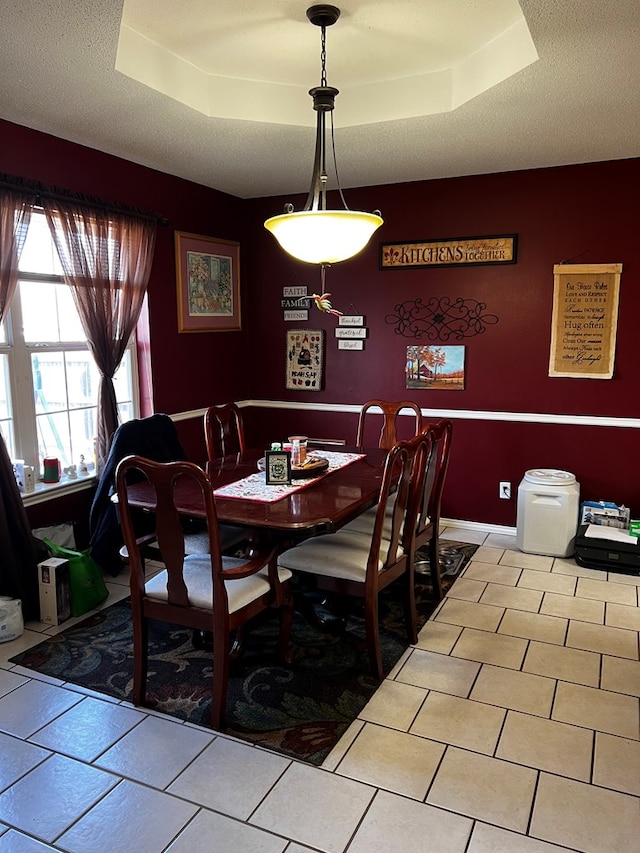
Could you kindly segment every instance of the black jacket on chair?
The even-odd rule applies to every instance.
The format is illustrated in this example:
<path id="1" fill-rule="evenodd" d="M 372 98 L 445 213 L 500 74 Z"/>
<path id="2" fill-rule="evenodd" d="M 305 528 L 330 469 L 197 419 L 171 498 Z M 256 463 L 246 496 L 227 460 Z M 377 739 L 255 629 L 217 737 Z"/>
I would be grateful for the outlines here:
<path id="1" fill-rule="evenodd" d="M 176 426 L 167 414 L 155 414 L 147 418 L 131 420 L 120 425 L 114 433 L 108 456 L 100 477 L 90 511 L 90 545 L 92 557 L 104 570 L 115 576 L 120 572 L 122 564 L 119 555 L 123 540 L 116 506 L 111 499 L 115 492 L 115 471 L 121 459 L 131 454 L 137 454 L 157 462 L 167 462 L 187 459 L 178 437 Z"/>

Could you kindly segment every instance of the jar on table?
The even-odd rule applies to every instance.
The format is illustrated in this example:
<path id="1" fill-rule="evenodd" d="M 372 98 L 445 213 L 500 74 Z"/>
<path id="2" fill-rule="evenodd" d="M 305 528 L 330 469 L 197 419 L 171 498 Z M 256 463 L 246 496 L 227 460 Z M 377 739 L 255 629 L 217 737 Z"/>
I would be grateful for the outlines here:
<path id="1" fill-rule="evenodd" d="M 307 455 L 307 443 L 308 439 L 307 436 L 290 436 L 288 440 L 291 444 L 291 449 L 292 457 L 291 461 L 293 466 L 300 466 L 305 462 Z"/>

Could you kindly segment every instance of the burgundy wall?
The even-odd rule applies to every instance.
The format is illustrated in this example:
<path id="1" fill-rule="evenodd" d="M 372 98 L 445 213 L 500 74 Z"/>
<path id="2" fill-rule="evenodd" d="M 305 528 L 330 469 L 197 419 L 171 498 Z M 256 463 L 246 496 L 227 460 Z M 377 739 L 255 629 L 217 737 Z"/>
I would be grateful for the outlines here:
<path id="1" fill-rule="evenodd" d="M 371 397 L 414 399 L 424 408 L 520 413 L 569 414 L 638 418 L 640 414 L 636 384 L 636 320 L 640 307 L 640 242 L 636 237 L 636 200 L 640 191 L 640 159 L 605 163 L 349 190 L 346 199 L 352 209 L 381 209 L 385 223 L 361 256 L 327 270 L 327 284 L 334 306 L 347 313 L 364 313 L 369 333 L 364 352 L 338 352 L 334 334 L 336 320 L 313 309 L 308 326 L 327 331 L 326 383 L 324 392 L 284 392 L 283 376 L 285 328 L 279 303 L 282 285 L 305 283 L 316 293 L 320 285 L 318 271 L 285 256 L 260 225 L 265 216 L 281 211 L 284 198 L 251 201 L 254 229 L 249 235 L 253 248 L 251 320 L 260 328 L 260 377 L 253 389 L 256 397 L 334 403 L 361 403 Z M 575 472 L 582 485 L 582 497 L 623 501 L 640 513 L 640 496 L 633 461 L 639 437 L 636 429 L 456 419 L 451 464 L 444 500 L 444 514 L 455 518 L 515 525 L 515 490 L 525 471 L 533 467 L 563 468 Z M 623 262 L 615 374 L 612 380 L 548 378 L 554 264 L 561 262 Z M 466 345 L 466 375 L 464 391 L 406 391 L 403 369 L 407 344 L 429 343 L 399 336 L 385 320 L 399 302 L 434 297 L 478 299 L 499 321 L 480 336 L 446 343 Z M 378 243 L 512 233 L 518 234 L 518 261 L 515 265 L 382 271 L 378 270 Z M 270 435 L 303 428 L 311 434 L 335 434 L 326 423 L 330 416 L 277 412 L 263 418 L 266 442 Z M 512 481 L 514 500 L 502 502 L 498 497 L 499 480 Z M 355 436 L 355 418 L 342 417 L 343 436 Z"/>
<path id="2" fill-rule="evenodd" d="M 247 330 L 237 333 L 178 334 L 174 239 L 175 230 L 239 241 L 246 250 L 247 243 L 243 230 L 242 203 L 239 199 L 121 159 L 4 121 L 0 120 L 0 172 L 40 181 L 44 183 L 157 212 L 169 220 L 168 227 L 158 227 L 154 260 L 148 288 L 151 368 L 153 377 L 153 404 L 155 411 L 172 413 L 206 406 L 212 402 L 246 398 L 249 394 L 249 379 L 244 367 L 247 355 Z M 91 491 L 83 491 L 67 497 L 29 507 L 28 514 L 32 527 L 74 521 L 79 545 L 86 544 Z M 187 451 L 195 461 L 203 463 L 205 459 L 200 422 L 187 422 L 178 429 Z M 228 370 L 230 364 L 238 366 L 236 371 Z"/>
<path id="3" fill-rule="evenodd" d="M 291 199 L 299 209 L 303 198 L 240 199 L 6 122 L 0 122 L 0 170 L 159 212 L 170 220 L 169 228 L 160 228 L 149 290 L 151 351 L 156 411 L 179 412 L 203 407 L 214 401 L 246 398 L 357 405 L 372 397 L 395 399 L 411 397 L 426 409 L 640 418 L 635 369 L 636 321 L 640 307 L 640 243 L 636 238 L 636 201 L 640 193 L 640 160 L 633 160 L 349 190 L 346 195 L 351 208 L 380 209 L 386 222 L 361 256 L 327 270 L 327 286 L 335 306 L 346 313 L 364 313 L 369 333 L 364 352 L 338 352 L 334 334 L 336 319 L 312 309 L 307 327 L 326 329 L 326 381 L 322 392 L 285 392 L 285 330 L 298 324 L 285 324 L 280 305 L 284 285 L 307 284 L 311 293 L 320 290 L 319 271 L 287 257 L 261 224 Z M 582 485 L 582 497 L 624 501 L 640 514 L 640 495 L 635 476 L 638 431 L 628 428 L 457 419 L 443 510 L 445 516 L 508 525 L 515 524 L 515 501 L 498 500 L 498 481 L 511 480 L 514 492 L 525 470 L 532 467 L 555 467 L 574 471 Z M 554 264 L 564 260 L 585 263 L 623 262 L 615 374 L 612 380 L 548 378 L 548 369 Z M 402 301 L 433 296 L 476 299 L 499 318 L 483 335 L 461 341 L 466 347 L 466 385 L 463 391 L 408 391 L 404 386 L 405 351 L 415 340 L 400 336 L 385 320 Z M 237 333 L 177 334 L 173 231 L 177 230 L 240 241 L 244 331 Z M 378 242 L 518 233 L 518 263 L 514 265 L 389 271 L 378 270 Z M 263 443 L 293 432 L 354 439 L 356 415 L 257 409 L 246 413 L 250 443 Z M 197 422 L 179 427 L 198 458 L 202 450 Z"/>
<path id="4" fill-rule="evenodd" d="M 181 231 L 239 241 L 246 250 L 243 220 L 243 202 L 229 195 L 48 135 L 0 120 L 0 172 L 37 180 L 44 183 L 157 212 L 169 220 L 169 227 L 158 226 L 154 261 L 148 288 L 154 402 L 156 411 L 171 413 L 205 406 L 214 402 L 245 398 L 249 391 L 249 380 L 245 368 L 248 334 L 245 328 L 241 333 L 178 333 L 174 241 L 174 231 Z M 237 366 L 238 370 L 228 370 L 229 365 Z M 243 259 L 240 263 L 242 277 Z"/>
<path id="5" fill-rule="evenodd" d="M 640 405 L 630 386 L 635 366 L 635 330 L 639 293 L 640 242 L 637 238 L 636 207 L 640 184 L 640 159 L 609 163 L 386 186 L 346 192 L 347 202 L 355 209 L 381 208 L 385 222 L 361 255 L 328 270 L 326 284 L 335 306 L 346 313 L 364 313 L 369 333 L 364 352 L 338 352 L 334 337 L 335 318 L 313 311 L 309 326 L 327 329 L 326 391 L 319 398 L 327 402 L 361 402 L 370 397 L 403 398 L 406 345 L 429 342 L 400 337 L 385 320 L 399 302 L 435 296 L 472 298 L 486 304 L 486 313 L 498 315 L 498 324 L 487 327 L 485 334 L 459 342 L 467 347 L 465 391 L 416 391 L 412 393 L 423 407 L 521 412 L 562 413 L 639 417 Z M 554 263 L 572 259 L 581 263 L 623 262 L 623 267 L 615 378 L 610 381 L 548 377 Z M 318 401 L 317 392 L 284 392 L 282 347 L 263 344 L 284 339 L 285 330 L 280 303 L 282 285 L 304 283 L 317 292 L 320 282 L 318 271 L 285 255 L 260 224 L 267 214 L 281 211 L 282 199 L 251 201 L 254 231 L 248 234 L 253 246 L 251 315 L 260 326 L 261 351 L 268 359 L 257 389 L 259 397 Z M 519 234 L 518 262 L 514 265 L 379 271 L 377 243 L 507 233 Z"/>

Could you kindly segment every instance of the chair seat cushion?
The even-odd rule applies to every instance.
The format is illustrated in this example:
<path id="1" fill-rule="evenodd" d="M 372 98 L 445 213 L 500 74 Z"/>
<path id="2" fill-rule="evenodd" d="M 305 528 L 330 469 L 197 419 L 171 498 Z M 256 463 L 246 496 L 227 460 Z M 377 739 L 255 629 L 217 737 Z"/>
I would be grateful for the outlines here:
<path id="1" fill-rule="evenodd" d="M 355 532 L 372 536 L 377 510 L 376 505 L 357 517 L 343 528 L 344 531 Z M 383 529 L 383 536 L 389 538 L 391 531 L 391 507 L 388 507 L 385 515 L 386 517 Z"/>
<path id="2" fill-rule="evenodd" d="M 348 531 L 346 527 L 334 534 L 328 534 L 307 540 L 281 554 L 278 560 L 278 566 L 293 570 L 364 583 L 371 544 L 371 535 Z M 386 553 L 384 539 L 381 544 L 381 557 L 378 562 L 378 569 L 382 570 Z M 398 546 L 397 553 L 398 558 L 402 555 L 402 549 Z"/>
<path id="3" fill-rule="evenodd" d="M 184 580 L 187 587 L 190 605 L 212 610 L 213 602 L 210 556 L 206 554 L 188 555 L 184 561 Z M 230 613 L 237 611 L 269 591 L 268 568 L 266 567 L 255 574 L 242 578 L 225 581 Z M 167 572 L 165 569 L 145 582 L 145 591 L 148 597 L 163 601 L 167 601 Z M 240 558 L 222 557 L 223 568 L 232 568 L 244 565 L 246 561 Z M 291 572 L 285 568 L 279 569 L 278 573 L 281 583 L 291 578 Z"/>

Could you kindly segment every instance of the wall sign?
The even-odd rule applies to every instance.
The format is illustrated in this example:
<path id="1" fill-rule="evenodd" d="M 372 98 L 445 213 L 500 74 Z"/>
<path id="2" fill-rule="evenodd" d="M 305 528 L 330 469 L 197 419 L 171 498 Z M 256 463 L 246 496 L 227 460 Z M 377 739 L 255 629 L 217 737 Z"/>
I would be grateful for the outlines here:
<path id="1" fill-rule="evenodd" d="M 381 243 L 379 249 L 379 266 L 380 270 L 418 268 L 436 266 L 466 266 L 516 263 L 517 245 L 517 234 L 479 237 L 449 238 L 424 241 L 415 241 L 404 243 Z"/>
<path id="2" fill-rule="evenodd" d="M 286 321 L 294 321 L 299 322 L 308 320 L 308 310 L 283 310 L 283 319 Z"/>
<path id="3" fill-rule="evenodd" d="M 307 296 L 308 290 L 306 285 L 300 285 L 296 286 L 287 286 L 283 287 L 283 297 L 303 297 Z"/>
<path id="4" fill-rule="evenodd" d="M 612 378 L 614 367 L 620 280 L 623 264 L 576 265 L 560 264 L 554 266 L 554 291 L 549 373 L 549 377 L 562 377 L 604 379 Z"/>
<path id="5" fill-rule="evenodd" d="M 353 313 L 355 314 L 346 314 L 338 316 L 338 328 L 335 329 L 335 336 L 337 339 L 337 349 L 345 351 L 364 351 L 364 340 L 368 335 L 368 328 L 365 327 L 365 316 Z"/>
<path id="6" fill-rule="evenodd" d="M 293 310 L 300 309 L 309 309 L 311 306 L 311 299 L 306 297 L 299 298 L 285 298 L 281 299 L 281 308 Z"/>
<path id="7" fill-rule="evenodd" d="M 368 329 L 364 327 L 336 327 L 334 331 L 336 338 L 347 339 L 363 339 L 367 337 L 368 333 Z"/>
<path id="8" fill-rule="evenodd" d="M 311 300 L 308 296 L 308 290 L 306 285 L 295 285 L 291 286 L 283 286 L 282 291 L 281 307 L 283 310 L 283 320 L 286 322 L 304 322 L 308 321 L 309 311 Z"/>
<path id="9" fill-rule="evenodd" d="M 286 381 L 285 386 L 287 390 L 308 391 L 318 391 L 322 390 L 324 347 L 324 330 L 295 329 L 286 331 L 286 344 L 287 348 L 286 361 Z"/>

